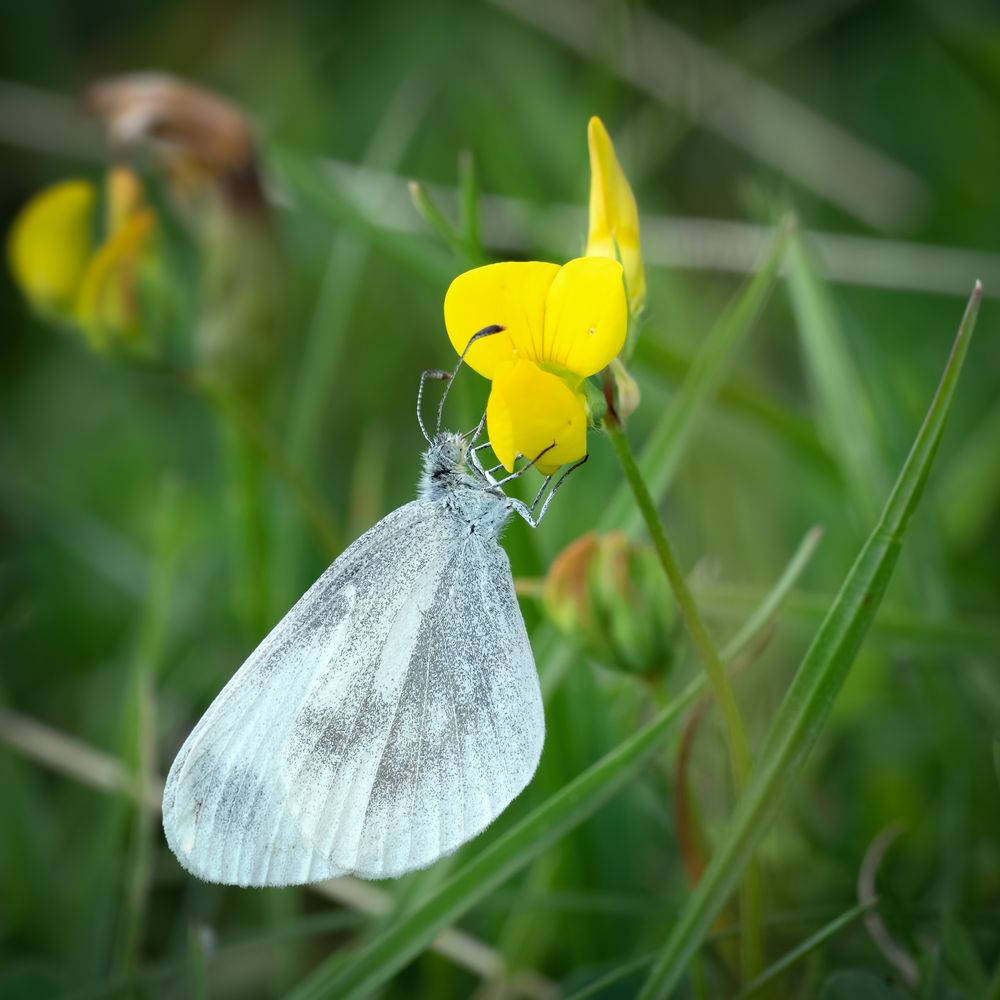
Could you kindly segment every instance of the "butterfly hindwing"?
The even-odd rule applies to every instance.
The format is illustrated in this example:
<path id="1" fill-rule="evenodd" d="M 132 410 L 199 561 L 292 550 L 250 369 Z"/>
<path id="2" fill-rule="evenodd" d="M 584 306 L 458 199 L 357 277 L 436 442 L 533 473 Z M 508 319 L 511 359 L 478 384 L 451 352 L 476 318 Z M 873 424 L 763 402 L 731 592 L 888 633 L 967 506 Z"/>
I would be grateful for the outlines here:
<path id="1" fill-rule="evenodd" d="M 171 847 L 185 866 L 204 879 L 242 885 L 279 885 L 315 881 L 348 871 L 381 878 L 428 865 L 483 829 L 527 783 L 537 763 L 544 732 L 541 701 L 532 655 L 514 593 L 507 557 L 493 539 L 476 537 L 440 504 L 419 499 L 391 514 L 344 552 L 261 644 L 215 700 L 184 745 L 171 770 L 164 795 L 164 824 Z"/>

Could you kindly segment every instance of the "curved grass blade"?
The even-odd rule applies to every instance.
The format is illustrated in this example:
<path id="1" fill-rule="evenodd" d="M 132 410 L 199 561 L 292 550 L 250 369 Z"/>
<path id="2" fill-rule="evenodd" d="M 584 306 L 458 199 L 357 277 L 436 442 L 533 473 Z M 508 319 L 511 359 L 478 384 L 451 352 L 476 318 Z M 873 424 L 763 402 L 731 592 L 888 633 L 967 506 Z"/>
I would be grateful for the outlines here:
<path id="1" fill-rule="evenodd" d="M 918 435 L 875 527 L 856 560 L 802 662 L 769 733 L 747 791 L 741 799 L 702 878 L 674 926 L 640 994 L 641 1000 L 666 996 L 676 986 L 712 923 L 729 897 L 819 735 L 882 598 L 896 562 L 904 533 L 920 498 L 940 440 L 972 334 L 982 294 L 981 284 L 976 283 L 937 391 Z"/>
<path id="2" fill-rule="evenodd" d="M 675 724 L 702 693 L 705 682 L 699 677 L 645 726 L 557 792 L 515 826 L 501 836 L 412 909 L 393 921 L 363 949 L 345 961 L 342 953 L 334 954 L 290 994 L 290 1000 L 316 1000 L 334 996 L 340 999 L 367 996 L 424 950 L 439 931 L 453 923 L 485 896 L 586 819 L 626 783 L 659 746 Z"/>
<path id="3" fill-rule="evenodd" d="M 762 990 L 796 963 L 834 936 L 876 904 L 876 899 L 857 905 L 838 916 L 806 939 L 765 970 L 739 993 L 736 1000 L 746 1000 L 759 994 Z"/>

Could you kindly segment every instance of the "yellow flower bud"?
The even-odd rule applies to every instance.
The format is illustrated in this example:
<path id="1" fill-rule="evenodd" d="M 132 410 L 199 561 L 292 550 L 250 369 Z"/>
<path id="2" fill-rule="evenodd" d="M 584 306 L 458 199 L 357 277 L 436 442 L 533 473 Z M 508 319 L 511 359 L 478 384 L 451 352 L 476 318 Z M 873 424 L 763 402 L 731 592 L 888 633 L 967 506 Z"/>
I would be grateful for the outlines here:
<path id="1" fill-rule="evenodd" d="M 634 195 L 617 157 L 611 140 L 601 120 L 595 116 L 590 119 L 588 126 L 588 143 L 591 171 L 591 181 L 589 207 L 589 228 L 586 252 L 587 256 L 603 256 L 620 260 L 624 268 L 630 311 L 636 316 L 642 311 L 646 300 L 646 283 L 640 243 L 638 210 Z"/>

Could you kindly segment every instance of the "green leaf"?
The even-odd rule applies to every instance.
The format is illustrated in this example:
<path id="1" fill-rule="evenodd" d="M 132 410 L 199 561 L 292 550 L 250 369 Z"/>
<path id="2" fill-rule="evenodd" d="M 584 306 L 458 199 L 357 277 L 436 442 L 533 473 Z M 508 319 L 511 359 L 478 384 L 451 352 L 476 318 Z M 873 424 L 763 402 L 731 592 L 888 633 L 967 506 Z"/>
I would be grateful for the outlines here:
<path id="1" fill-rule="evenodd" d="M 704 682 L 699 678 L 641 729 L 577 777 L 495 841 L 408 912 L 391 921 L 369 944 L 345 962 L 339 953 L 325 963 L 291 993 L 292 1000 L 310 1000 L 335 996 L 340 1000 L 371 995 L 372 991 L 424 950 L 440 931 L 452 924 L 488 894 L 590 816 L 634 775 L 638 768 L 655 752 L 672 728 L 704 690 Z"/>
<path id="2" fill-rule="evenodd" d="M 939 386 L 923 424 L 876 525 L 860 553 L 803 660 L 772 725 L 746 793 L 741 797 L 702 879 L 689 898 L 665 944 L 640 996 L 645 1000 L 668 995 L 678 983 L 715 917 L 722 909 L 793 784 L 796 775 L 819 736 L 883 596 L 894 567 L 906 529 L 919 500 L 936 453 L 974 327 L 983 290 L 976 284 Z"/>

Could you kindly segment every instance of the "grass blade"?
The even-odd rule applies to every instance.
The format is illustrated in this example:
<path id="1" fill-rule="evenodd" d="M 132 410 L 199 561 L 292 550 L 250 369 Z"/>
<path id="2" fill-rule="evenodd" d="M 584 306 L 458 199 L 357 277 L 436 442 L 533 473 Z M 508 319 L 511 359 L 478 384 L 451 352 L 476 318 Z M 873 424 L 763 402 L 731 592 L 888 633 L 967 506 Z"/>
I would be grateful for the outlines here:
<path id="1" fill-rule="evenodd" d="M 781 576 L 746 620 L 740 629 L 729 641 L 720 653 L 726 662 L 733 660 L 749 647 L 777 613 L 789 592 L 802 574 L 819 544 L 824 530 L 818 526 L 814 526 L 806 534 Z"/>
<path id="2" fill-rule="evenodd" d="M 372 248 L 395 260 L 419 277 L 433 284 L 443 286 L 454 276 L 455 268 L 448 251 L 424 237 L 392 231 L 381 224 L 352 198 L 350 192 L 344 190 L 335 176 L 318 161 L 289 150 L 272 149 L 269 165 L 272 172 L 282 183 L 292 206 L 344 227 Z"/>
<path id="3" fill-rule="evenodd" d="M 801 236 L 797 234 L 790 239 L 786 256 L 786 273 L 789 296 L 799 335 L 804 363 L 815 398 L 818 417 L 825 438 L 834 455 L 863 524 L 870 523 L 877 515 L 889 482 L 889 476 L 879 448 L 880 431 L 856 364 L 841 333 L 835 307 L 825 284 L 818 275 Z"/>
<path id="4" fill-rule="evenodd" d="M 560 790 L 484 850 L 416 906 L 389 925 L 362 950 L 345 963 L 342 953 L 336 953 L 293 991 L 289 1000 L 313 1000 L 334 996 L 343 999 L 367 996 L 426 948 L 437 933 L 461 917 L 481 899 L 592 814 L 635 773 L 701 693 L 705 685 L 699 677 L 649 723 Z"/>
<path id="5" fill-rule="evenodd" d="M 640 995 L 643 1000 L 665 996 L 676 986 L 712 922 L 728 899 L 820 732 L 877 609 L 893 570 L 910 517 L 917 506 L 940 440 L 972 334 L 983 290 L 977 281 L 939 386 L 924 422 L 875 527 L 861 551 L 802 662 L 769 733 L 746 794 L 741 798 L 709 865 L 670 934 Z"/>
<path id="6" fill-rule="evenodd" d="M 802 942 L 765 970 L 737 995 L 737 1000 L 745 1000 L 757 994 L 796 963 L 834 936 L 876 904 L 877 899 L 855 906 L 832 920 Z"/>

